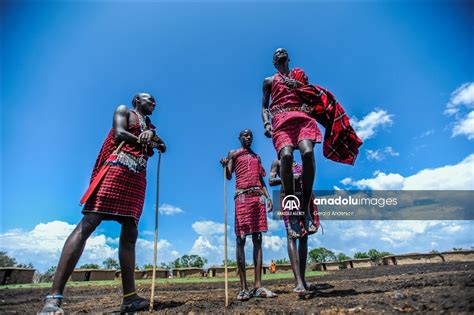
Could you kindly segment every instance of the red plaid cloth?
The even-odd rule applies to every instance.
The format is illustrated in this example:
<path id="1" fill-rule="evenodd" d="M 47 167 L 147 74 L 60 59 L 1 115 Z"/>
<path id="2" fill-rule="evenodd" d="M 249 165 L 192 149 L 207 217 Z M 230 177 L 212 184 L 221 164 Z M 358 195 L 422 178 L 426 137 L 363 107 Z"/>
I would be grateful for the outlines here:
<path id="1" fill-rule="evenodd" d="M 145 197 L 146 183 L 146 169 L 137 173 L 122 165 L 112 164 L 99 185 L 84 205 L 82 212 L 94 212 L 103 213 L 116 216 L 133 217 L 137 225 L 142 212 Z M 112 128 L 108 134 L 105 140 L 98 156 L 91 177 L 91 183 L 105 162 L 117 147 L 118 143 L 115 138 L 114 131 Z M 133 156 L 138 157 L 142 154 L 142 149 L 140 144 L 135 145 L 127 144 L 123 146 L 122 151 Z M 129 127 L 128 131 L 137 137 L 141 132 L 141 128 L 137 118 L 137 124 Z M 150 129 L 154 127 L 147 118 L 147 124 Z M 147 153 L 142 156 L 147 160 Z"/>
<path id="2" fill-rule="evenodd" d="M 318 127 L 315 119 L 306 113 L 299 111 L 287 111 L 275 114 L 272 118 L 272 142 L 278 154 L 284 146 L 297 147 L 299 142 L 303 140 L 310 140 L 314 142 L 321 142 L 322 138 L 322 134 Z M 271 96 L 272 100 L 270 107 L 270 111 L 277 111 L 280 109 L 295 107 L 301 107 L 302 103 L 301 98 L 293 89 L 288 88 L 281 74 L 277 73 L 274 77 L 272 84 Z"/>
<path id="3" fill-rule="evenodd" d="M 266 232 L 268 228 L 264 197 L 264 196 L 257 192 L 250 192 L 237 196 L 235 199 L 235 232 L 236 236 L 246 235 L 259 232 Z"/>
<path id="4" fill-rule="evenodd" d="M 294 89 L 294 90 L 301 98 L 303 102 L 314 108 L 313 115 L 318 122 L 325 127 L 325 131 L 323 149 L 323 153 L 325 157 L 337 162 L 353 165 L 359 152 L 359 148 L 363 143 L 350 124 L 350 121 L 343 108 L 332 93 L 322 87 L 308 84 L 308 79 L 303 70 L 297 68 L 292 70 L 292 76 L 307 85 Z"/>
<path id="5" fill-rule="evenodd" d="M 235 197 L 235 230 L 236 236 L 246 235 L 259 232 L 263 232 L 268 230 L 264 196 L 260 190 L 241 193 Z M 260 176 L 264 177 L 266 174 L 258 155 L 246 149 L 242 148 L 233 155 L 234 168 L 236 175 L 236 190 L 247 189 L 257 187 L 262 187 Z"/>
<path id="6" fill-rule="evenodd" d="M 252 187 L 262 187 L 260 176 L 265 177 L 266 173 L 260 161 L 260 157 L 255 153 L 243 148 L 241 148 L 235 152 L 232 158 L 233 160 L 234 169 L 236 176 L 236 189 L 246 189 Z"/>

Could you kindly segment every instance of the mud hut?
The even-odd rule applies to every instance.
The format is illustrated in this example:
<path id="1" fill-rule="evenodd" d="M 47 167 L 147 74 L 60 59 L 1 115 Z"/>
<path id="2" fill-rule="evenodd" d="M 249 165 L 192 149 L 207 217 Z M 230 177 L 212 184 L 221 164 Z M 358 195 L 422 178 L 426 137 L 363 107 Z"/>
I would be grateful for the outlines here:
<path id="1" fill-rule="evenodd" d="M 32 283 L 35 269 L 26 268 L 6 267 L 2 267 L 0 270 L 0 285 L 13 284 L 21 284 Z"/>
<path id="2" fill-rule="evenodd" d="M 365 268 L 375 266 L 375 263 L 371 261 L 372 260 L 368 258 L 365 258 L 361 259 L 353 259 L 351 260 L 352 268 Z"/>
<path id="3" fill-rule="evenodd" d="M 441 254 L 446 262 L 465 261 L 474 261 L 474 250 L 463 250 L 459 251 L 449 251 L 441 253 Z"/>
<path id="4" fill-rule="evenodd" d="M 177 273 L 177 277 L 182 278 L 196 278 L 203 277 L 204 273 L 204 270 L 201 268 L 188 267 L 186 268 L 177 268 L 175 269 Z"/>
<path id="5" fill-rule="evenodd" d="M 158 278 L 166 279 L 169 275 L 169 271 L 168 269 L 160 268 L 156 268 L 155 273 L 155 279 Z M 142 271 L 142 279 L 152 279 L 153 273 L 153 269 L 151 268 Z"/>
<path id="6" fill-rule="evenodd" d="M 213 266 L 215 267 L 210 267 L 208 270 L 208 277 L 224 277 L 225 269 L 223 266 Z M 237 267 L 233 266 L 229 266 L 228 269 L 228 276 L 232 276 L 236 275 L 237 269 Z"/>

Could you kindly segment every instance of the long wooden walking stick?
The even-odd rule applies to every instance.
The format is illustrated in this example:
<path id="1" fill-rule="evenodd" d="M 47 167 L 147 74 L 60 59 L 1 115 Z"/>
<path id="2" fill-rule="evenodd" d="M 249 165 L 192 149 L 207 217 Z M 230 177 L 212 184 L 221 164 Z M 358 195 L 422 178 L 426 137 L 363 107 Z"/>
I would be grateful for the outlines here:
<path id="1" fill-rule="evenodd" d="M 153 311 L 154 307 L 154 300 L 155 278 L 156 272 L 157 256 L 157 252 L 158 230 L 158 224 L 159 204 L 159 200 L 160 178 L 160 172 L 161 156 L 161 152 L 159 151 L 158 159 L 157 172 L 157 177 L 156 200 L 155 222 L 154 241 L 154 247 L 153 262 L 152 283 L 150 299 L 150 309 L 149 307 L 150 312 Z"/>
<path id="2" fill-rule="evenodd" d="M 225 255 L 224 259 L 225 283 L 225 306 L 227 309 L 228 305 L 228 267 L 227 236 L 227 191 L 226 186 L 227 180 L 226 176 L 227 166 L 225 166 L 224 169 L 224 223 L 225 227 L 224 236 L 224 249 Z"/>

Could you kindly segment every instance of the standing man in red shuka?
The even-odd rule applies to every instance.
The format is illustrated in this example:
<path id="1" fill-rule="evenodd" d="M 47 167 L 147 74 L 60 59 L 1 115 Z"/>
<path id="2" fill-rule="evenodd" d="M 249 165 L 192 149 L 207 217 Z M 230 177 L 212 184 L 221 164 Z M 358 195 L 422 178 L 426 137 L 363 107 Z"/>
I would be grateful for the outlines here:
<path id="1" fill-rule="evenodd" d="M 262 286 L 261 282 L 262 266 L 262 232 L 266 232 L 268 229 L 265 205 L 265 197 L 267 201 L 269 212 L 272 208 L 272 202 L 265 184 L 264 179 L 266 175 L 259 156 L 250 148 L 253 140 L 253 134 L 248 128 L 240 132 L 239 138 L 242 148 L 235 150 L 231 150 L 226 158 L 221 159 L 221 164 L 226 170 L 226 178 L 231 181 L 233 171 L 236 175 L 235 208 L 236 256 L 240 280 L 241 290 L 236 298 L 241 301 L 249 300 L 252 297 L 276 297 L 276 294 Z M 253 247 L 253 257 L 255 281 L 253 290 L 249 291 L 247 286 L 246 277 L 245 252 L 244 249 L 247 235 L 252 235 Z"/>
<path id="2" fill-rule="evenodd" d="M 148 309 L 149 301 L 137 295 L 135 287 L 134 271 L 135 265 L 135 246 L 138 234 L 137 225 L 142 212 L 144 202 L 146 185 L 146 166 L 148 157 L 153 155 L 153 148 L 158 148 L 162 153 L 166 151 L 165 143 L 158 135 L 148 116 L 152 114 L 156 106 L 155 99 L 148 93 L 139 93 L 132 100 L 134 109 L 129 109 L 124 105 L 117 106 L 113 118 L 113 126 L 106 138 L 97 159 L 92 173 L 90 194 L 83 198 L 85 204 L 82 211 L 84 216 L 66 241 L 55 273 L 52 288 L 45 301 L 44 307 L 40 313 L 63 313 L 61 306 L 62 295 L 67 281 L 81 256 L 88 238 L 100 224 L 104 220 L 115 220 L 121 224 L 121 229 L 119 249 L 119 257 L 122 276 L 123 300 L 121 307 L 121 312 L 130 312 Z"/>
<path id="3" fill-rule="evenodd" d="M 321 142 L 322 136 L 315 119 L 310 114 L 311 110 L 293 90 L 302 84 L 290 76 L 289 63 L 290 59 L 286 50 L 278 47 L 273 56 L 273 64 L 277 70 L 276 74 L 265 79 L 263 83 L 262 115 L 266 137 L 271 137 L 280 161 L 280 173 L 284 196 L 295 195 L 295 191 L 293 183 L 293 149 L 299 149 L 303 165 L 302 178 L 302 185 L 301 212 L 304 212 L 304 230 L 310 233 L 316 232 L 317 228 L 314 224 L 310 214 L 309 203 L 311 197 L 316 168 L 313 148 L 315 143 Z M 297 217 L 293 215 L 289 218 L 288 234 L 298 238 L 304 234 Z"/>

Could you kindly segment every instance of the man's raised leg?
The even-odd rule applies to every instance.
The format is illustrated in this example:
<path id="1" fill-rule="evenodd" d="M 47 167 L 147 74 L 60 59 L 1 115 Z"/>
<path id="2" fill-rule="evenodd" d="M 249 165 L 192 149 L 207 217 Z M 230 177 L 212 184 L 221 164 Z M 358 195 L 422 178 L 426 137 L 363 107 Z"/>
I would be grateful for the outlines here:
<path id="1" fill-rule="evenodd" d="M 283 192 L 285 197 L 289 195 L 295 195 L 294 179 L 293 174 L 293 148 L 290 146 L 284 146 L 280 151 L 280 174 L 282 185 Z M 300 237 L 302 234 L 302 230 L 300 229 L 298 221 L 296 217 L 290 214 L 289 219 L 288 234 L 293 238 Z"/>
<path id="2" fill-rule="evenodd" d="M 311 199 L 312 192 L 315 175 L 316 168 L 313 148 L 314 146 L 312 140 L 303 140 L 298 144 L 301 155 L 303 167 L 302 178 L 303 189 L 302 194 L 302 208 L 305 213 L 305 228 L 310 232 L 316 232 L 316 228 L 312 222 L 311 216 L 309 208 L 309 203 Z"/>

